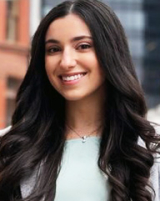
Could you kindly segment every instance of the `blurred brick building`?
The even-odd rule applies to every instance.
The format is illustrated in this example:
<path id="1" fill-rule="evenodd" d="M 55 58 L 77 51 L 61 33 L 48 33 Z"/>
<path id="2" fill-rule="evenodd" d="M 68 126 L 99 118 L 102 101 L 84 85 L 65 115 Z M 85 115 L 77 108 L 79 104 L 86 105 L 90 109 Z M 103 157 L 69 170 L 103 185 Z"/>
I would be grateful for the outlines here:
<path id="1" fill-rule="evenodd" d="M 7 126 L 10 122 L 11 115 L 14 109 L 15 99 L 16 94 L 17 90 L 26 71 L 28 61 L 29 45 L 30 38 L 29 35 L 29 0 L 0 0 L 0 128 Z"/>

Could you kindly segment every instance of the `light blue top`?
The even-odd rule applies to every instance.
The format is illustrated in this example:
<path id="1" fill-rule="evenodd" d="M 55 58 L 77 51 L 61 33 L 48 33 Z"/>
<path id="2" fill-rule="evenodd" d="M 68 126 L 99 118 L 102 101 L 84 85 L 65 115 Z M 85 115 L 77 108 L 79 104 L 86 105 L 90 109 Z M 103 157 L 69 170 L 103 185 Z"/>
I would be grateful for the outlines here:
<path id="1" fill-rule="evenodd" d="M 55 201 L 109 201 L 109 187 L 107 178 L 102 174 L 97 165 L 100 138 L 96 137 L 91 137 L 87 139 L 86 143 L 82 143 L 81 139 L 69 140 L 66 142 L 64 155 L 63 157 L 61 170 L 59 176 L 57 180 L 57 188 L 56 197 Z M 155 158 L 153 167 L 151 169 L 150 173 L 151 173 L 150 177 L 149 182 L 155 191 L 156 195 L 153 201 L 160 201 L 160 155 L 155 153 Z M 22 197 L 25 198 L 30 195 L 34 186 L 36 183 L 36 177 L 40 172 L 39 168 L 34 170 L 33 173 L 30 177 L 26 179 L 21 182 L 21 189 Z M 4 129 L 0 131 L 0 137 L 6 134 L 11 128 L 11 126 Z M 145 147 L 145 144 L 141 138 L 139 138 L 138 143 L 140 146 Z M 160 127 L 158 126 L 154 128 L 156 129 L 156 133 L 160 135 Z"/>
<path id="2" fill-rule="evenodd" d="M 109 200 L 108 195 L 109 197 L 109 187 L 107 178 L 103 174 L 100 170 L 97 163 L 99 151 L 100 137 L 89 137 L 84 144 L 81 139 L 74 139 L 66 141 L 62 163 L 59 175 L 57 180 L 56 193 L 55 201 L 105 201 Z"/>

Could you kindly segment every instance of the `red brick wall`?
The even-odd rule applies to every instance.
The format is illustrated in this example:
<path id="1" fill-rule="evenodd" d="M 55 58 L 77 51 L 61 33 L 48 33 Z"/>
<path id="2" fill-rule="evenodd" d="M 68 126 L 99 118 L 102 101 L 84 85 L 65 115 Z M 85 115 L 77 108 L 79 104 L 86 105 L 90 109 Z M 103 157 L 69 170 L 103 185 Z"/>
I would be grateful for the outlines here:
<path id="1" fill-rule="evenodd" d="M 28 62 L 29 46 L 29 0 L 19 0 L 19 14 L 18 35 L 18 40 L 13 42 L 10 42 L 6 41 L 6 12 L 7 14 L 6 7 L 6 0 L 0 0 L 0 11 L 1 15 L 0 20 L 0 129 L 5 127 L 6 125 L 7 103 L 6 104 L 7 98 L 7 81 L 8 77 L 11 77 L 16 78 L 22 80 L 25 74 L 27 67 Z"/>
<path id="2" fill-rule="evenodd" d="M 20 0 L 19 8 L 20 10 L 20 16 L 24 16 L 22 17 L 20 17 L 19 20 L 19 41 L 20 43 L 28 46 L 29 40 L 29 0 Z"/>
<path id="3" fill-rule="evenodd" d="M 6 1 L 4 0 L 0 0 L 0 41 L 1 41 L 5 40 L 6 34 Z"/>
<path id="4" fill-rule="evenodd" d="M 6 88 L 6 83 L 5 79 L 0 79 L 0 128 L 6 127 L 5 126 L 5 118 L 6 116 L 5 117 L 6 113 L 6 100 L 5 96 Z"/>

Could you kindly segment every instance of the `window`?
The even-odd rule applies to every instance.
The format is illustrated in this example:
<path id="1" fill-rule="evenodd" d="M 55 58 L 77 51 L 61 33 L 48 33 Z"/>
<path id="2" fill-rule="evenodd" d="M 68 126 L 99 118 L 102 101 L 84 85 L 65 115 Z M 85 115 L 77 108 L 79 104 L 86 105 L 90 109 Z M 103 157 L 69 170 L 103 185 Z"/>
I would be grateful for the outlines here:
<path id="1" fill-rule="evenodd" d="M 18 38 L 18 29 L 19 13 L 19 0 L 8 0 L 7 3 L 7 28 L 6 26 L 7 30 L 7 40 L 12 41 L 16 41 Z"/>

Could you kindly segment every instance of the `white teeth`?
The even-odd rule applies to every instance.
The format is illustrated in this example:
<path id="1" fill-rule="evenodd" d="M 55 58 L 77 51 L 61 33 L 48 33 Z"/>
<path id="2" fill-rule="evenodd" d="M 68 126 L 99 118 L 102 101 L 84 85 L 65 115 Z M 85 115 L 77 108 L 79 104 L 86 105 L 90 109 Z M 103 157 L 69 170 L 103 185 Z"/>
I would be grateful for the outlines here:
<path id="1" fill-rule="evenodd" d="M 80 78 L 85 75 L 83 74 L 76 74 L 78 75 L 70 76 L 62 76 L 62 80 L 67 81 L 72 81 Z"/>

